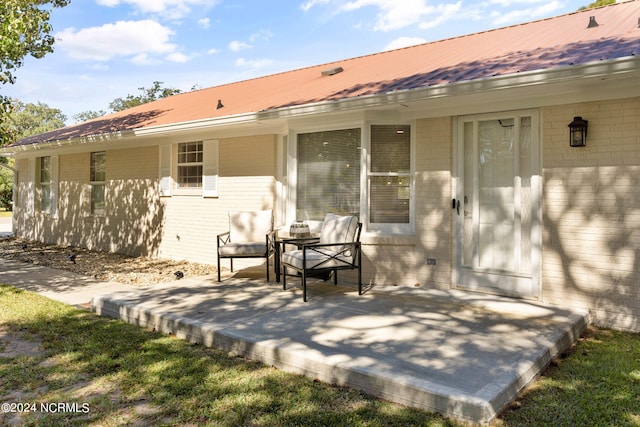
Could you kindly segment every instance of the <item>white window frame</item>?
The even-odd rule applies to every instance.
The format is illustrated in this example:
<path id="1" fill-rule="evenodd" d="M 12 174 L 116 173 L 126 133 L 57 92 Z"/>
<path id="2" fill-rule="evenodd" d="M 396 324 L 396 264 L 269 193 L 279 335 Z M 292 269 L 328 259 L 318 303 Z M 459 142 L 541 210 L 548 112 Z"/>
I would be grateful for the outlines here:
<path id="1" fill-rule="evenodd" d="M 367 200 L 363 204 L 363 218 L 368 232 L 377 233 L 387 235 L 410 235 L 414 233 L 415 227 L 415 158 L 416 154 L 415 145 L 415 138 L 416 128 L 415 121 L 393 120 L 395 121 L 370 121 L 366 123 L 365 129 L 366 139 L 365 137 L 366 165 L 365 172 L 366 186 L 361 188 L 366 188 L 365 196 Z M 409 127 L 410 137 L 410 170 L 407 172 L 372 172 L 371 162 L 372 148 L 372 136 L 371 131 L 372 127 L 377 125 L 400 125 Z M 409 181 L 409 222 L 405 223 L 376 223 L 372 222 L 369 214 L 370 210 L 371 194 L 371 177 L 384 177 L 382 176 L 395 177 L 406 177 Z"/>
<path id="2" fill-rule="evenodd" d="M 89 187 L 89 211 L 92 216 L 105 216 L 106 212 L 106 152 L 103 151 L 90 152 L 90 160 L 89 164 L 90 168 Z M 96 196 L 96 190 L 102 186 L 102 208 L 95 208 L 94 201 L 98 200 Z M 94 165 L 94 156 L 103 156 L 102 167 L 103 170 L 96 170 L 96 165 Z M 104 180 L 96 179 L 95 180 L 97 171 L 104 175 Z"/>
<path id="3" fill-rule="evenodd" d="M 33 215 L 37 212 L 50 216 L 52 218 L 57 218 L 58 212 L 58 162 L 59 156 L 43 156 L 39 157 L 30 157 L 28 160 L 28 174 L 29 180 L 26 193 L 26 214 Z M 49 194 L 49 209 L 42 210 L 41 194 L 42 196 L 42 185 L 46 184 L 41 179 L 41 159 L 44 157 L 50 157 L 50 172 L 49 170 L 50 179 L 48 184 L 50 189 Z"/>
<path id="4" fill-rule="evenodd" d="M 171 144 L 163 145 L 159 147 L 159 193 L 160 197 L 184 196 L 219 197 L 219 140 L 195 140 L 193 141 L 181 141 Z M 178 166 L 202 166 L 202 175 L 199 186 L 195 187 L 181 187 L 178 182 Z M 180 144 L 188 144 L 191 143 L 202 143 L 202 162 L 178 163 L 178 153 Z"/>
<path id="5" fill-rule="evenodd" d="M 361 128 L 361 147 L 360 186 L 361 192 L 359 217 L 363 225 L 363 232 L 382 235 L 415 235 L 415 204 L 416 138 L 416 120 L 402 120 L 397 118 L 389 121 L 381 120 L 370 121 L 366 120 L 357 122 L 347 121 L 331 126 L 321 125 L 290 128 L 288 136 L 288 146 L 289 158 L 296 159 L 287 165 L 288 172 L 287 176 L 288 192 L 286 214 L 288 224 L 296 219 L 297 199 L 298 186 L 297 181 L 297 171 L 298 158 L 297 147 L 299 134 L 357 128 Z M 370 176 L 379 175 L 370 173 L 371 125 L 408 125 L 410 129 L 410 172 L 402 175 L 410 178 L 409 201 L 409 223 L 370 223 L 369 218 L 370 186 L 369 186 Z M 310 221 L 311 227 L 320 226 L 313 221 Z"/>
<path id="6" fill-rule="evenodd" d="M 43 156 L 37 158 L 37 190 L 38 210 L 45 214 L 50 214 L 52 206 L 52 198 L 51 194 L 52 188 L 52 160 L 51 156 Z M 44 180 L 45 170 L 47 173 L 49 179 Z M 45 160 L 48 164 L 46 168 L 44 166 Z"/>
<path id="7" fill-rule="evenodd" d="M 203 188 L 204 144 L 201 140 L 199 141 L 179 142 L 176 146 L 176 185 L 177 190 L 199 191 Z M 192 179 L 197 177 L 197 180 L 189 183 L 181 183 L 181 168 L 189 168 L 187 169 L 197 168 L 201 169 L 199 175 L 189 175 L 188 178 Z M 200 157 L 200 159 L 193 159 L 181 161 L 181 156 L 189 157 L 196 156 Z M 182 150 L 184 147 L 184 153 Z"/>

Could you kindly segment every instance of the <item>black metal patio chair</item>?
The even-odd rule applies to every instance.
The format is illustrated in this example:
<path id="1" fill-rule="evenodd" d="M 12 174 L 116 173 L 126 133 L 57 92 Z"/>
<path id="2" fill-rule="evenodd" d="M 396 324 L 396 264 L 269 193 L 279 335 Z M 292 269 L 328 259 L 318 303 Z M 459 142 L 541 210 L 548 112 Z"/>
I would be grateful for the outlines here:
<path id="1" fill-rule="evenodd" d="M 269 258 L 274 253 L 275 245 L 275 231 L 273 225 L 273 214 L 272 210 L 263 210 L 261 211 L 229 212 L 229 231 L 221 234 L 217 235 L 217 256 L 218 282 L 220 282 L 221 259 L 226 258 L 230 259 L 230 264 L 231 270 L 233 273 L 233 258 L 266 258 L 266 280 L 270 281 L 269 268 Z"/>
<path id="2" fill-rule="evenodd" d="M 333 274 L 334 285 L 337 285 L 337 271 L 342 270 L 358 270 L 358 294 L 362 295 L 361 251 L 360 236 L 362 225 L 358 220 L 357 216 L 353 215 L 342 216 L 333 214 L 327 214 L 323 223 L 318 242 L 301 244 L 299 249 L 282 253 L 283 287 L 286 291 L 286 284 L 287 270 L 292 270 L 301 274 L 303 293 L 303 301 L 307 302 L 307 278 L 311 276 L 318 276 L 329 273 Z M 282 242 L 286 245 L 287 241 Z"/>

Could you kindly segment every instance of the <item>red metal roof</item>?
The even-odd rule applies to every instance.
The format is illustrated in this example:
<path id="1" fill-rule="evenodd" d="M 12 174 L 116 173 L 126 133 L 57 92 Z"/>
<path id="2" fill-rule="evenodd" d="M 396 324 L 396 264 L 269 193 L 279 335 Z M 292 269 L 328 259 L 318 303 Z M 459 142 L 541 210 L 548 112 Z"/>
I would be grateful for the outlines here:
<path id="1" fill-rule="evenodd" d="M 365 56 L 358 57 L 176 95 L 96 119 L 19 141 L 13 146 L 83 137 L 144 128 L 269 110 L 306 104 L 423 88 L 530 71 L 574 66 L 595 61 L 604 61 L 638 55 L 640 51 L 640 0 L 635 0 L 601 8 L 582 11 L 542 20 Z M 324 77 L 321 71 L 341 67 L 344 71 Z M 587 28 L 591 16 L 600 24 L 596 28 Z M 217 110 L 218 99 L 225 106 Z"/>

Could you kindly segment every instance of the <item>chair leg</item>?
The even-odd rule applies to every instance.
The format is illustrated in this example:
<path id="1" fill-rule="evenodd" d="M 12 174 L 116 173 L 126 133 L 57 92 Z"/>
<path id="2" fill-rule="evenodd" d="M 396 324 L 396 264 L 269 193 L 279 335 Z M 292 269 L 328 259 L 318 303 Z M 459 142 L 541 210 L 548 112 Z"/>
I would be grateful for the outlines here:
<path id="1" fill-rule="evenodd" d="M 269 254 L 267 254 L 266 259 L 266 277 L 268 283 L 270 281 L 269 272 Z"/>
<path id="2" fill-rule="evenodd" d="M 220 268 L 221 270 L 220 258 L 218 254 L 217 261 L 217 278 L 219 283 L 221 281 Z"/>
<path id="3" fill-rule="evenodd" d="M 302 276 L 303 294 L 303 302 L 307 302 L 307 291 L 306 274 L 306 270 L 303 269 L 302 272 Z"/>
<path id="4" fill-rule="evenodd" d="M 362 253 L 360 249 L 358 249 L 357 258 L 358 281 L 358 294 L 362 296 Z"/>
<path id="5" fill-rule="evenodd" d="M 335 270 L 333 271 L 334 281 L 334 285 L 337 286 L 337 270 Z"/>
<path id="6" fill-rule="evenodd" d="M 283 290 L 286 290 L 286 266 L 283 265 L 282 268 L 282 276 Z"/>

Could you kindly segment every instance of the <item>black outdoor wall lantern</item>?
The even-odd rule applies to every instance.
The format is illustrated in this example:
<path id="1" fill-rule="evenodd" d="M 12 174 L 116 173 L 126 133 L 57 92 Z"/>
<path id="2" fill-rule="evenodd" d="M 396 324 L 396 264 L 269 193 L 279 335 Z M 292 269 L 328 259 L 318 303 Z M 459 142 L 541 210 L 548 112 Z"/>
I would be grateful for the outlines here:
<path id="1" fill-rule="evenodd" d="M 570 129 L 570 147 L 581 147 L 586 145 L 586 137 L 587 133 L 588 121 L 581 118 L 583 117 L 576 116 L 573 120 L 568 126 Z"/>

